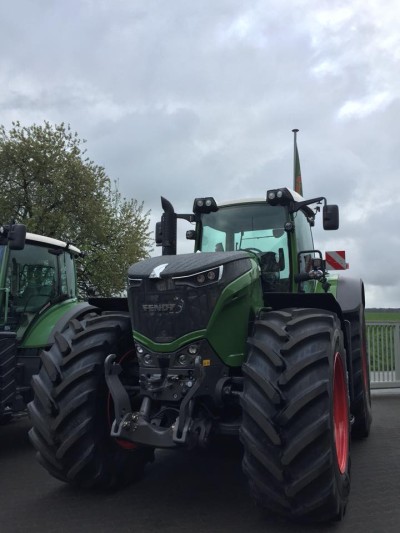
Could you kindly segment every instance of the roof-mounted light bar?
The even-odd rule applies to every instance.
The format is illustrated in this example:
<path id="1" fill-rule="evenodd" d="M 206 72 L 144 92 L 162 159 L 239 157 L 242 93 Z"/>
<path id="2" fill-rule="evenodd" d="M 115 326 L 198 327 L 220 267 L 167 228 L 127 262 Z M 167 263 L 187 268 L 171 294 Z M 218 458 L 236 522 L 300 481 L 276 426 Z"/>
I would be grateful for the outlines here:
<path id="1" fill-rule="evenodd" d="M 290 192 L 285 188 L 281 188 L 277 189 L 268 190 L 266 195 L 266 199 L 267 203 L 273 206 L 278 205 L 287 205 L 294 200 Z"/>
<path id="2" fill-rule="evenodd" d="M 197 214 L 200 213 L 208 213 L 217 211 L 218 209 L 217 203 L 213 197 L 207 197 L 203 198 L 197 198 L 194 200 L 193 209 L 193 213 Z"/>

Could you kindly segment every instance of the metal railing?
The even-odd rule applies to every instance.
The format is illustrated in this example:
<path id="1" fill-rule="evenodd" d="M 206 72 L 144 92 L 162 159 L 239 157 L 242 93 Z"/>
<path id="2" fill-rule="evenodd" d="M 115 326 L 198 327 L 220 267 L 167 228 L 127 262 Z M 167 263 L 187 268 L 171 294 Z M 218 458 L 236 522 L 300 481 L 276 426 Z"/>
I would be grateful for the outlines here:
<path id="1" fill-rule="evenodd" d="M 400 322 L 367 322 L 367 342 L 369 358 L 371 386 L 373 388 L 381 388 L 400 387 Z"/>

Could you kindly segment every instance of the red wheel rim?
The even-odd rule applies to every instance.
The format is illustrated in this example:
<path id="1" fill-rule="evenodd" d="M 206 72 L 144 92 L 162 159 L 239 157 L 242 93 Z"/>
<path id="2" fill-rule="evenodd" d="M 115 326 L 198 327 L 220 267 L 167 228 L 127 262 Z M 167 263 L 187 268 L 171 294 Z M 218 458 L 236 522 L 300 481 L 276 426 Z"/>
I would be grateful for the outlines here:
<path id="1" fill-rule="evenodd" d="M 108 393 L 107 402 L 107 417 L 109 429 L 111 430 L 112 425 L 114 417 L 114 413 L 113 402 L 112 397 L 110 393 Z M 133 450 L 139 447 L 134 443 L 121 439 L 114 439 L 115 443 L 122 448 L 128 450 Z M 118 363 L 120 363 L 132 353 L 132 349 L 124 354 L 120 357 Z"/>
<path id="2" fill-rule="evenodd" d="M 345 380 L 344 369 L 340 353 L 336 352 L 334 360 L 333 407 L 334 429 L 334 434 L 338 466 L 342 475 L 346 470 L 347 468 L 349 449 L 349 421 L 347 388 Z"/>

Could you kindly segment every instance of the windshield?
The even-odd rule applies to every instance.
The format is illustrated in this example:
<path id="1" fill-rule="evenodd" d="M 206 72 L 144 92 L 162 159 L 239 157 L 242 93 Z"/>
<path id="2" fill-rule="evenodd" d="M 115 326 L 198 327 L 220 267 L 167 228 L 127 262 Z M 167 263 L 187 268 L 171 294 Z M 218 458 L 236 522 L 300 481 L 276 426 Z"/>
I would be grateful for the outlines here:
<path id="1" fill-rule="evenodd" d="M 245 250 L 255 252 L 259 256 L 262 270 L 275 273 L 268 278 L 279 281 L 279 287 L 275 284 L 276 288 L 267 290 L 286 290 L 289 278 L 289 262 L 288 239 L 284 227 L 287 220 L 287 213 L 285 208 L 280 206 L 271 206 L 265 203 L 251 203 L 239 205 L 221 207 L 215 212 L 201 215 L 202 229 L 199 250 L 204 252 Z"/>
<path id="2" fill-rule="evenodd" d="M 287 220 L 285 208 L 279 207 L 273 207 L 265 203 L 259 204 L 245 204 L 219 208 L 218 211 L 202 215 L 202 236 L 200 246 L 200 251 L 234 251 L 242 249 L 254 248 L 264 252 L 273 250 L 283 245 L 286 247 L 286 234 L 283 228 Z"/>
<path id="3" fill-rule="evenodd" d="M 8 307 L 5 311 L 7 318 L 7 328 L 17 331 L 17 338 L 21 337 L 35 316 L 60 298 L 76 298 L 76 286 L 74 261 L 69 252 L 34 244 L 27 243 L 23 250 L 11 250 L 8 262 L 6 276 L 7 303 Z"/>

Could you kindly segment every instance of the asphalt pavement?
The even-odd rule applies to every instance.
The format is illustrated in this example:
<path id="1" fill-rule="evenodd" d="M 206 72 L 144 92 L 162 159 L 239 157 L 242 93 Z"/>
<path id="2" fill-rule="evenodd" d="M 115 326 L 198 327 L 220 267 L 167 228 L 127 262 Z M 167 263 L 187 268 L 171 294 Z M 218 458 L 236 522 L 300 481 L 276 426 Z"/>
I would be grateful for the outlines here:
<path id="1" fill-rule="evenodd" d="M 156 461 L 147 468 L 144 478 L 137 484 L 120 491 L 105 494 L 74 489 L 51 477 L 35 460 L 35 453 L 28 440 L 29 420 L 25 417 L 0 428 L 0 533 L 153 533 L 157 532 L 176 533 L 243 533 L 306 532 L 396 533 L 400 532 L 400 394 L 373 392 L 373 425 L 369 439 L 352 443 L 352 487 L 347 513 L 342 523 L 303 526 L 267 515 L 254 505 L 248 494 L 245 480 L 241 472 L 241 447 L 234 447 L 230 450 L 218 449 L 211 452 L 161 451 L 157 453 Z"/>

